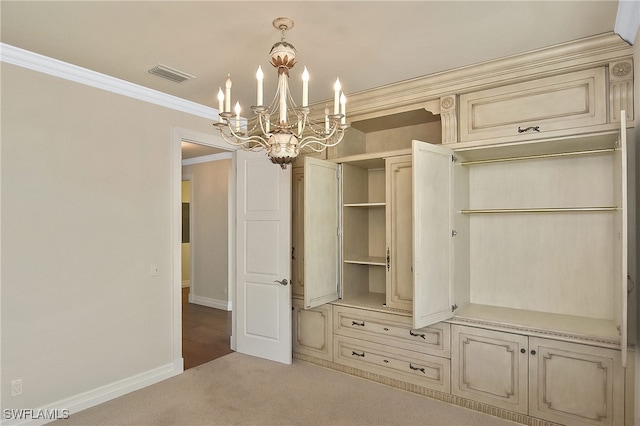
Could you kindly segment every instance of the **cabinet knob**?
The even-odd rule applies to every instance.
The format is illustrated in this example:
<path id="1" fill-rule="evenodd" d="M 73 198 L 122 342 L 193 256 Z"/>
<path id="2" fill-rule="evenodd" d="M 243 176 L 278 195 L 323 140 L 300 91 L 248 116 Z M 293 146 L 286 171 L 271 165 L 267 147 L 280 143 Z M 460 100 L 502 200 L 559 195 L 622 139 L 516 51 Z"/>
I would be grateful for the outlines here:
<path id="1" fill-rule="evenodd" d="M 536 355 L 536 351 L 535 350 L 531 350 L 530 354 L 531 352 L 531 355 Z"/>
<path id="2" fill-rule="evenodd" d="M 525 352 L 526 354 L 526 349 L 523 348 L 519 351 L 524 354 Z"/>

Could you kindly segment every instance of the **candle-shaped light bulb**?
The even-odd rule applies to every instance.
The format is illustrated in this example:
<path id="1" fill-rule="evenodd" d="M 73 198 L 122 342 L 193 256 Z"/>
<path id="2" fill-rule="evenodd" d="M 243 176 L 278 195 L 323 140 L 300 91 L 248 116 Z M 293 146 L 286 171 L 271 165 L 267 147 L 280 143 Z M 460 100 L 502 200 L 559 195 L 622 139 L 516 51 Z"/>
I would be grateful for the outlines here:
<path id="1" fill-rule="evenodd" d="M 260 65 L 259 67 L 256 74 L 257 82 L 257 106 L 262 106 L 263 102 L 263 83 L 264 75 Z"/>
<path id="2" fill-rule="evenodd" d="M 230 74 L 229 74 L 225 82 L 225 98 L 224 96 L 225 102 L 225 112 L 231 112 L 231 91 L 232 83 L 230 78 Z"/>
<path id="3" fill-rule="evenodd" d="M 346 97 L 343 92 L 340 97 L 341 112 L 340 110 L 340 112 L 342 116 L 341 119 L 341 124 L 346 124 Z"/>
<path id="4" fill-rule="evenodd" d="M 334 84 L 334 113 L 335 115 L 339 114 L 339 98 L 340 94 L 341 86 L 339 79 L 337 78 L 335 83 Z"/>
<path id="5" fill-rule="evenodd" d="M 307 68 L 305 67 L 303 72 L 302 75 L 303 86 L 302 99 L 302 107 L 304 107 L 308 106 L 308 88 L 309 74 Z"/>
<path id="6" fill-rule="evenodd" d="M 237 103 L 236 101 L 235 108 L 236 118 L 235 125 L 236 131 L 237 133 L 240 129 L 240 116 L 241 108 L 238 101 Z"/>
<path id="7" fill-rule="evenodd" d="M 221 88 L 219 86 L 219 89 L 217 97 L 219 105 L 218 107 L 219 117 L 219 122 L 222 122 L 223 120 L 221 116 L 220 115 L 224 110 L 224 94 Z"/>
<path id="8" fill-rule="evenodd" d="M 325 108 L 325 133 L 329 134 L 329 108 L 327 105 Z"/>

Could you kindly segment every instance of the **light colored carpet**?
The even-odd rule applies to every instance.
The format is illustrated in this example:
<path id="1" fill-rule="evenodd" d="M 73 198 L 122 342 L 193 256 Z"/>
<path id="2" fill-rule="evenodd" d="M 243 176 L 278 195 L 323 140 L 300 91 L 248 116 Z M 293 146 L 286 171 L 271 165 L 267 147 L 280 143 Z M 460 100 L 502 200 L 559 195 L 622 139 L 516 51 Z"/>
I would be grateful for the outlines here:
<path id="1" fill-rule="evenodd" d="M 57 421 L 56 426 L 86 425 L 456 425 L 496 425 L 513 426 L 517 424 L 470 410 L 308 363 L 296 360 L 290 366 L 237 353 L 233 353 L 187 371 L 172 378 L 72 415 L 69 419 Z"/>

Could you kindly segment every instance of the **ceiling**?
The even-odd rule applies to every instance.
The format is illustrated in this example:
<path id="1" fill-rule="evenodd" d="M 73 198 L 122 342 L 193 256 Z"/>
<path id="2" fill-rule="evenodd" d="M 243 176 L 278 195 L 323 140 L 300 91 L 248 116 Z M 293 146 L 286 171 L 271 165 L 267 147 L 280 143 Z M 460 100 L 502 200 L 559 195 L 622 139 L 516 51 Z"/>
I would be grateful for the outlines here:
<path id="1" fill-rule="evenodd" d="M 301 74 L 305 65 L 310 72 L 309 99 L 311 103 L 332 99 L 333 82 L 339 76 L 345 95 L 389 84 L 602 33 L 614 31 L 618 1 L 542 0 L 502 1 L 298 1 L 291 2 L 249 1 L 2 1 L 0 5 L 1 42 L 41 54 L 217 109 L 217 92 L 230 73 L 233 81 L 232 98 L 243 106 L 243 115 L 248 115 L 250 105 L 255 105 L 255 71 L 260 64 L 265 72 L 265 104 L 274 95 L 278 76 L 269 63 L 269 51 L 281 34 L 272 25 L 273 19 L 282 16 L 291 18 L 296 24 L 285 36 L 297 49 L 297 64 L 291 72 L 290 83 L 294 99 L 301 97 Z M 172 82 L 146 72 L 159 63 L 197 77 L 180 83 Z"/>

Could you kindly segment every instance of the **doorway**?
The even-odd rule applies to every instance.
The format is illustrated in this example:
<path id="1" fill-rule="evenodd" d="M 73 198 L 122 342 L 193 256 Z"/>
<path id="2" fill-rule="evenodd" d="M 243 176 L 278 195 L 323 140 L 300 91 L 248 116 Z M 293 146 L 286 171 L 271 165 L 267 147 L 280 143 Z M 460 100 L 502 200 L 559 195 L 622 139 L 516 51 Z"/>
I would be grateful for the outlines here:
<path id="1" fill-rule="evenodd" d="M 209 141 L 210 135 L 200 135 L 194 141 L 191 134 L 188 139 L 181 137 L 179 141 L 180 147 L 181 199 L 181 206 L 184 229 L 181 236 L 181 265 L 176 265 L 181 272 L 180 280 L 175 283 L 179 288 L 181 337 L 180 348 L 184 369 L 192 368 L 232 352 L 233 317 L 232 312 L 233 252 L 231 243 L 234 239 L 233 220 L 235 199 L 232 152 L 224 150 Z"/>

